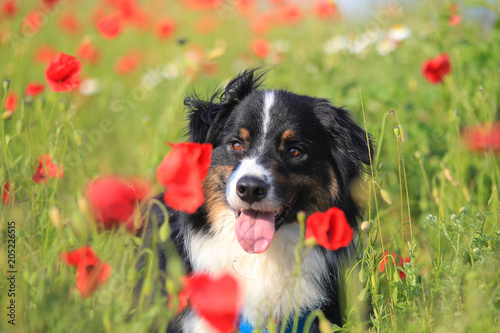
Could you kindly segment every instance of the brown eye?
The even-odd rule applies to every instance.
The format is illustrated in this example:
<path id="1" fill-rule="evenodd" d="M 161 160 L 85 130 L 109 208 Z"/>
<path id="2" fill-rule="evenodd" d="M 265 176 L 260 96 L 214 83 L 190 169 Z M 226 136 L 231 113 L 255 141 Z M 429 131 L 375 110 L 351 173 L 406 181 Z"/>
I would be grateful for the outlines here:
<path id="1" fill-rule="evenodd" d="M 290 148 L 288 152 L 288 155 L 292 157 L 297 157 L 301 155 L 303 153 L 297 148 Z"/>
<path id="2" fill-rule="evenodd" d="M 239 142 L 235 141 L 237 142 L 233 142 L 232 145 L 233 149 L 239 151 L 243 150 L 243 145 Z"/>

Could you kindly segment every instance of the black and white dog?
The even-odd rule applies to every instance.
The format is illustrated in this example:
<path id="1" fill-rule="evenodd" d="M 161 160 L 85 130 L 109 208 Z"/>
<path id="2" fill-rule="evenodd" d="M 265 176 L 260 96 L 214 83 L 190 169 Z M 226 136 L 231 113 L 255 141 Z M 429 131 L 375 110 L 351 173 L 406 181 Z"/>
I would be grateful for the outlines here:
<path id="1" fill-rule="evenodd" d="M 213 144 L 212 160 L 208 176 L 204 182 L 205 204 L 194 214 L 190 215 L 168 209 L 173 241 L 189 272 L 207 272 L 214 275 L 230 272 L 239 282 L 245 296 L 241 314 L 243 320 L 255 327 L 265 327 L 270 317 L 282 323 L 291 304 L 292 313 L 299 305 L 302 318 L 314 309 L 321 309 L 331 322 L 342 325 L 342 314 L 339 301 L 338 280 L 339 267 L 351 259 L 354 245 L 335 251 L 329 251 L 319 246 L 311 250 L 301 264 L 301 274 L 292 275 L 295 265 L 294 249 L 299 239 L 298 212 L 303 211 L 308 215 L 335 206 L 342 209 L 356 234 L 362 211 L 351 194 L 351 185 L 363 173 L 363 164 L 369 164 L 369 146 L 366 133 L 354 123 L 347 110 L 333 106 L 328 100 L 295 94 L 284 90 L 258 89 L 265 73 L 249 69 L 230 81 L 224 89 L 217 92 L 207 101 L 193 95 L 184 100 L 189 113 L 188 133 L 190 142 Z M 210 327 L 193 312 L 187 310 L 178 319 L 173 331 L 186 332 L 211 332 Z M 150 221 L 163 222 L 165 208 L 153 204 Z M 160 269 L 165 269 L 168 253 L 159 250 Z M 294 287 L 300 278 L 300 292 Z M 314 322 L 311 332 L 319 331 Z"/>

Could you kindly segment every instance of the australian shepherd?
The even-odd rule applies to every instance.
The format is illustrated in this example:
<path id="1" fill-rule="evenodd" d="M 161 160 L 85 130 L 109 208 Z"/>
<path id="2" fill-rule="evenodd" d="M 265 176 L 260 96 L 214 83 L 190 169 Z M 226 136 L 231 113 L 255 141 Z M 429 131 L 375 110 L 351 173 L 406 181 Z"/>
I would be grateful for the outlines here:
<path id="1" fill-rule="evenodd" d="M 237 279 L 244 292 L 244 301 L 241 312 L 241 321 L 255 328 L 265 328 L 271 317 L 281 326 L 288 316 L 293 319 L 294 309 L 300 309 L 300 318 L 305 318 L 313 309 L 320 309 L 331 322 L 339 325 L 343 323 L 339 286 L 339 268 L 349 262 L 352 257 L 356 236 L 349 246 L 333 252 L 318 246 L 314 247 L 302 261 L 300 274 L 293 274 L 296 263 L 294 250 L 299 240 L 300 229 L 296 214 L 302 211 L 308 216 L 315 212 L 323 212 L 334 206 L 343 210 L 356 235 L 362 210 L 352 193 L 352 185 L 359 180 L 366 164 L 370 164 L 369 151 L 371 145 L 365 131 L 352 120 L 349 111 L 332 105 L 327 99 L 299 95 L 285 90 L 260 89 L 265 73 L 259 70 L 249 70 L 242 73 L 208 99 L 199 98 L 196 94 L 185 98 L 185 105 L 189 113 L 188 133 L 190 142 L 213 144 L 213 152 L 209 173 L 204 183 L 205 203 L 197 212 L 191 215 L 154 204 L 150 213 L 150 220 L 161 225 L 165 219 L 163 213 L 168 210 L 172 239 L 189 272 L 203 272 L 215 275 L 230 273 Z M 212 332 L 209 325 L 192 311 L 186 310 L 168 330 L 175 332 Z M 162 250 L 158 252 L 160 269 L 165 269 L 169 254 Z M 316 321 L 309 332 L 320 332 Z"/>

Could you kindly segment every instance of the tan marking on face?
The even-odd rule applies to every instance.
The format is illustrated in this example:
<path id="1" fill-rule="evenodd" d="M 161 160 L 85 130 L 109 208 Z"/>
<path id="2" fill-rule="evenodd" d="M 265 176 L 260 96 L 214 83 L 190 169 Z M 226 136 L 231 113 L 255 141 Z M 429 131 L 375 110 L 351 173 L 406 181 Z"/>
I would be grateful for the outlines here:
<path id="1" fill-rule="evenodd" d="M 227 208 L 225 194 L 228 180 L 233 170 L 233 166 L 217 166 L 211 168 L 204 182 L 205 201 L 208 217 L 208 222 L 215 225 L 219 222 L 219 217 L 231 209 Z"/>
<path id="2" fill-rule="evenodd" d="M 242 140 L 247 141 L 251 140 L 250 139 L 250 133 L 248 129 L 244 128 L 240 128 L 239 132 L 239 136 L 240 136 Z"/>
<path id="3" fill-rule="evenodd" d="M 303 189 L 304 187 L 308 189 L 306 194 L 307 200 L 305 209 L 307 216 L 315 212 L 328 210 L 339 194 L 338 182 L 333 170 L 328 171 L 330 180 L 328 184 L 312 176 L 292 173 L 287 177 L 276 172 L 277 167 L 276 164 L 272 164 L 273 175 L 276 181 L 287 186 L 286 184 L 290 182 L 297 184 L 303 184 L 297 186 Z"/>
<path id="4" fill-rule="evenodd" d="M 288 129 L 284 131 L 281 138 L 281 141 L 284 142 L 291 140 L 295 138 L 295 133 L 290 129 Z"/>
<path id="5" fill-rule="evenodd" d="M 329 172 L 331 181 L 330 190 L 330 194 L 333 200 L 334 199 L 338 197 L 339 191 L 337 178 L 333 170 L 330 170 Z"/>
<path id="6" fill-rule="evenodd" d="M 334 199 L 331 196 L 329 189 L 325 187 L 325 184 L 320 181 L 316 179 L 313 180 L 309 179 L 309 205 L 312 210 L 311 212 L 320 211 L 325 211 L 329 209 Z"/>

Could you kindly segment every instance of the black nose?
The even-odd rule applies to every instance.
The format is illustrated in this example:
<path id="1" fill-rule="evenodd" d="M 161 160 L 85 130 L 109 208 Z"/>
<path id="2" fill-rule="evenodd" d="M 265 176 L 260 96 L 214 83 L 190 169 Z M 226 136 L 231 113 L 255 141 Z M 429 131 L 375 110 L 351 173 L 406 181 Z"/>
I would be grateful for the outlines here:
<path id="1" fill-rule="evenodd" d="M 263 180 L 259 178 L 248 176 L 244 176 L 237 182 L 236 187 L 236 191 L 239 197 L 244 201 L 250 204 L 257 202 L 261 200 L 266 197 L 268 189 L 268 184 Z"/>

